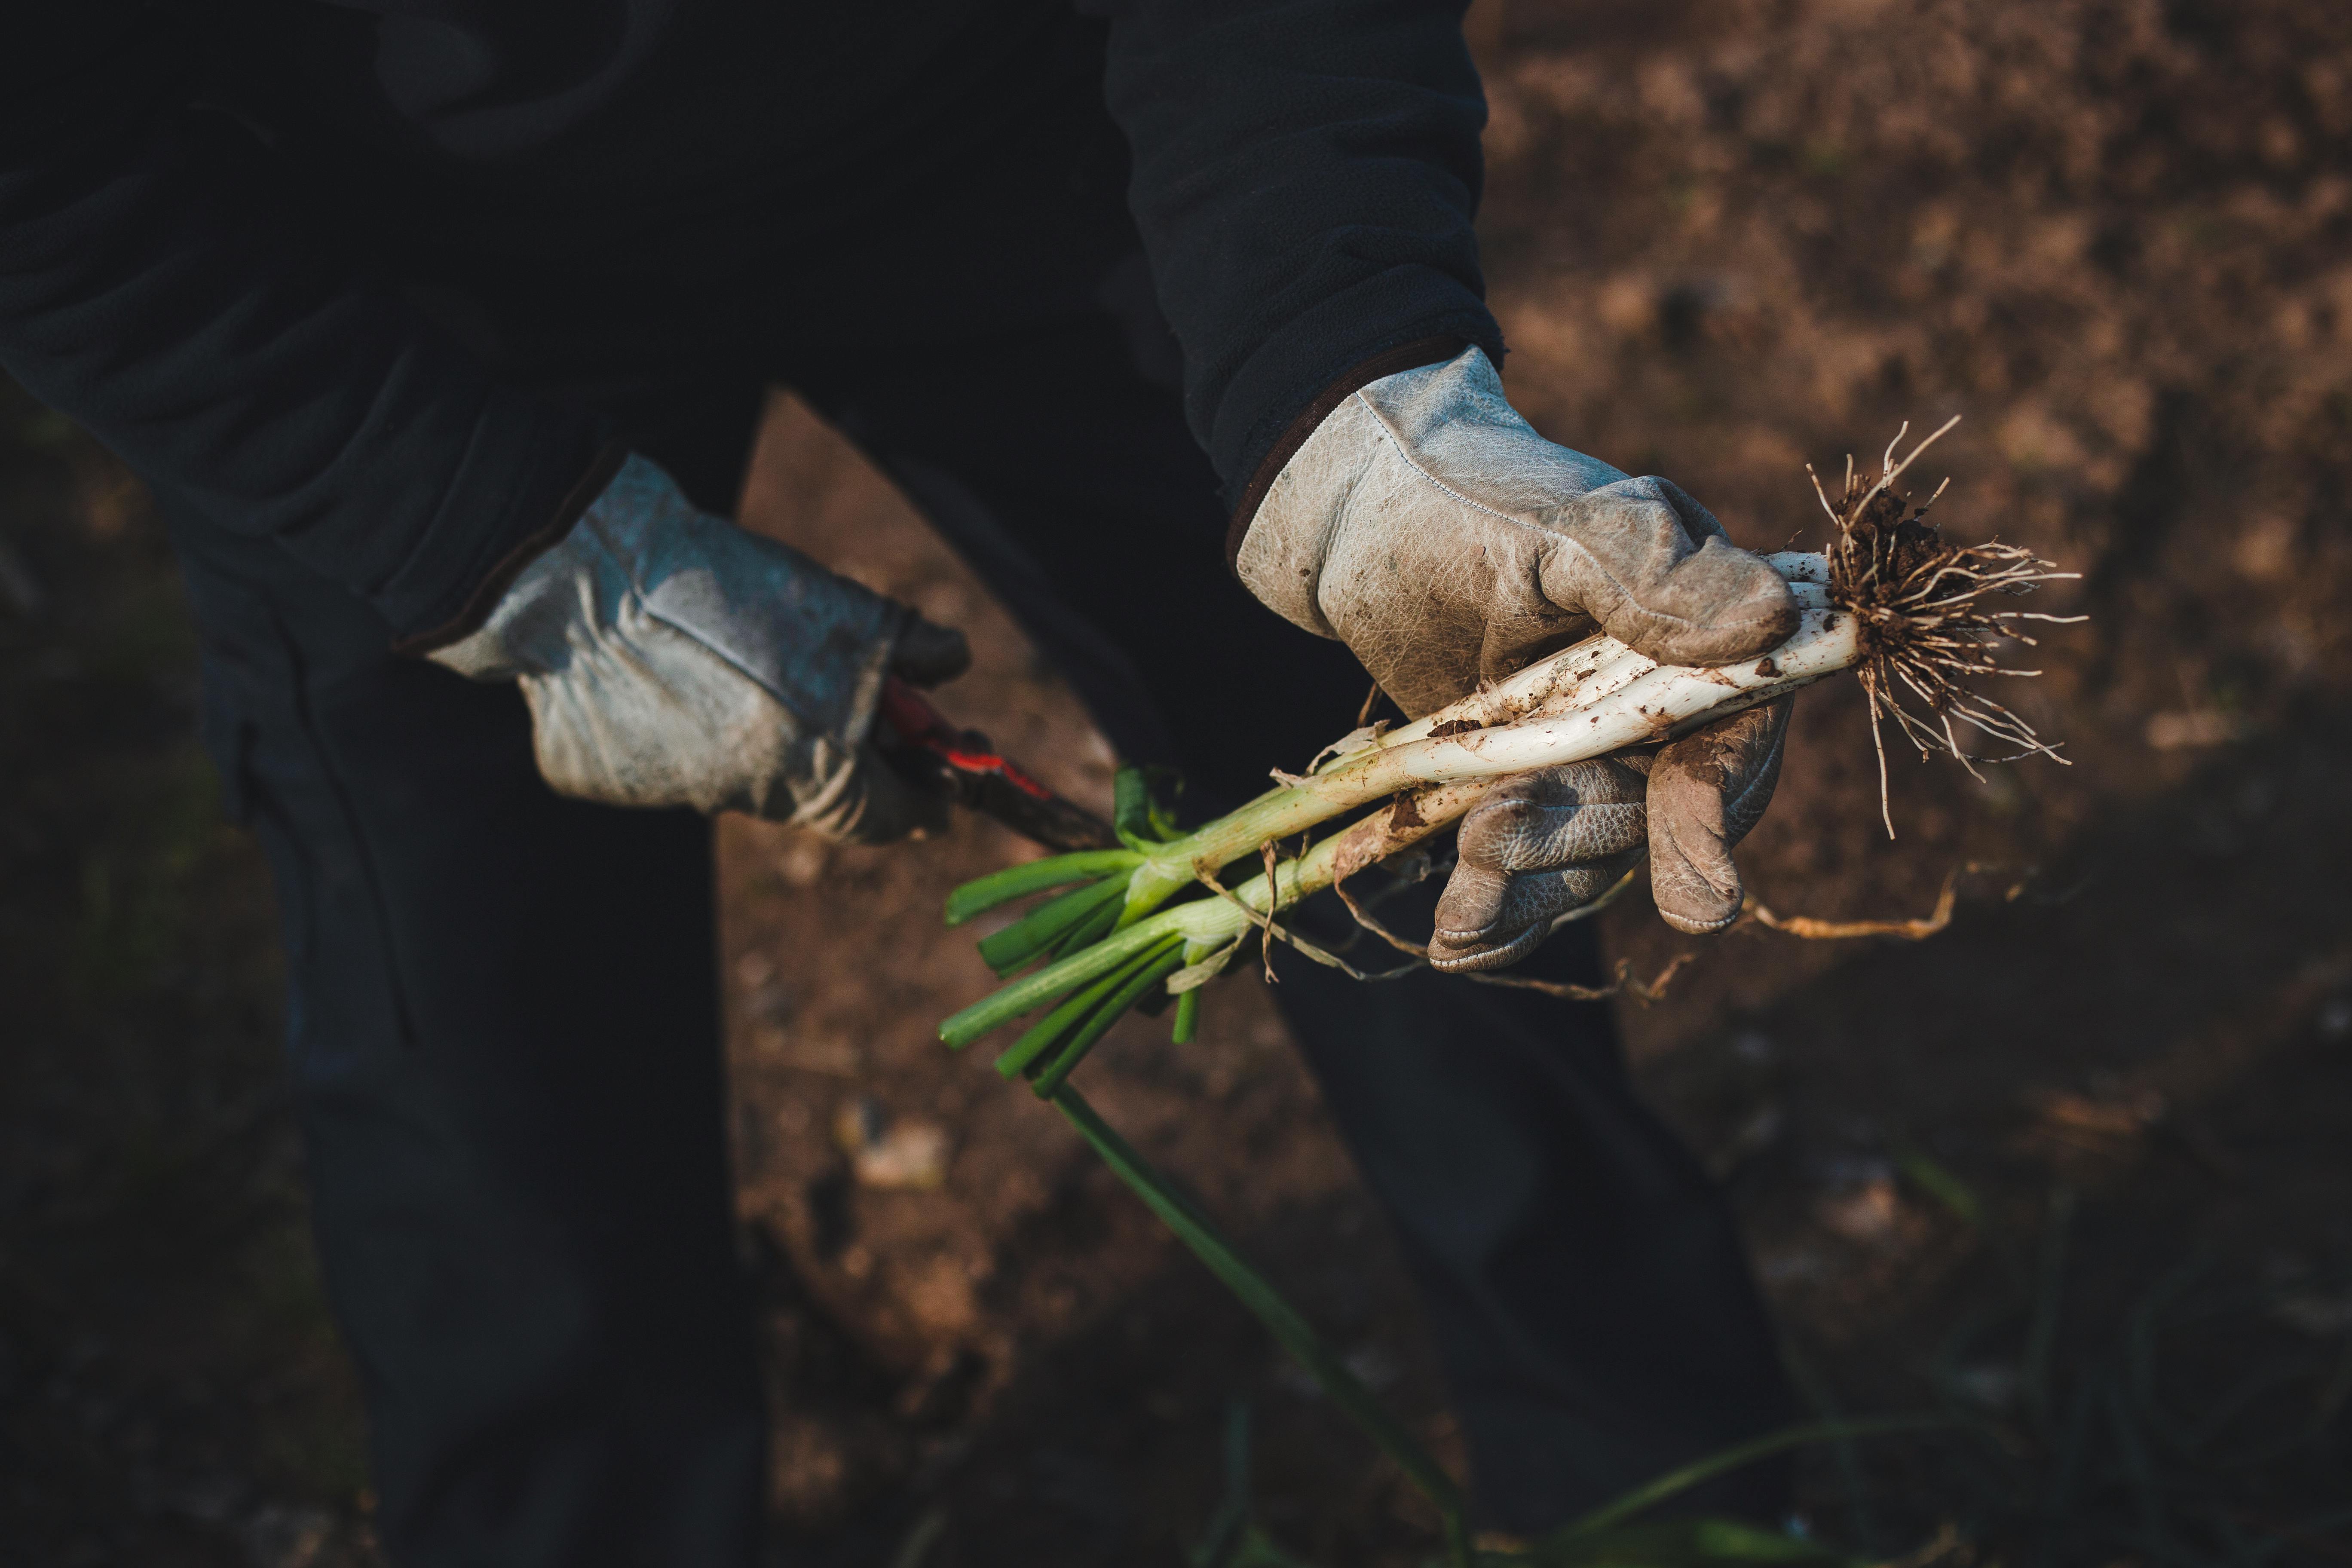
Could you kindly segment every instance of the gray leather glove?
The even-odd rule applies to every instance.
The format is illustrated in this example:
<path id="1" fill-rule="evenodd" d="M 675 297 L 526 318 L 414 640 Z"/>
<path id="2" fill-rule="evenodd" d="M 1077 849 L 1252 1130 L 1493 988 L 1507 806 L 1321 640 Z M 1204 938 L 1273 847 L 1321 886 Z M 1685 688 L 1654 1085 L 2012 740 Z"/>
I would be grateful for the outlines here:
<path id="1" fill-rule="evenodd" d="M 1735 714 L 1658 749 L 1535 771 L 1503 780 L 1466 814 L 1458 831 L 1458 862 L 1439 901 L 1431 948 L 1432 964 L 1448 971 L 1484 970 L 1513 963 L 1538 946 L 1562 917 L 1605 893 L 1648 849 L 1654 902 L 1669 923 L 1696 935 L 1719 930 L 1738 916 L 1742 885 L 1730 851 L 1759 820 L 1774 792 L 1791 698 Z"/>
<path id="2" fill-rule="evenodd" d="M 1777 571 L 1731 544 L 1713 515 L 1664 479 L 1639 479 L 1541 438 L 1508 405 L 1491 363 L 1475 347 L 1452 361 L 1375 380 L 1328 415 L 1274 480 L 1240 544 L 1237 569 L 1259 599 L 1302 627 L 1345 642 L 1406 714 L 1417 718 L 1599 628 L 1661 663 L 1709 666 L 1758 657 L 1794 633 L 1800 611 Z M 1722 721 L 1646 756 L 1546 770 L 1507 781 L 1463 820 L 1458 867 L 1441 902 L 1432 961 L 1445 970 L 1498 967 L 1531 952 L 1560 916 L 1600 893 L 1648 846 L 1654 900 L 1670 923 L 1695 933 L 1722 929 L 1738 915 L 1741 885 L 1728 851 L 1760 815 L 1776 778 L 1787 700 Z"/>
<path id="3" fill-rule="evenodd" d="M 740 810 L 852 841 L 883 842 L 945 823 L 949 801 L 884 764 L 867 742 L 885 678 L 895 673 L 923 686 L 961 674 L 970 661 L 963 637 L 775 542 L 695 509 L 661 468 L 633 456 L 563 539 L 524 568 L 478 630 L 427 657 L 474 679 L 518 681 L 532 713 L 535 752 L 541 774 L 558 793 L 614 805 Z"/>

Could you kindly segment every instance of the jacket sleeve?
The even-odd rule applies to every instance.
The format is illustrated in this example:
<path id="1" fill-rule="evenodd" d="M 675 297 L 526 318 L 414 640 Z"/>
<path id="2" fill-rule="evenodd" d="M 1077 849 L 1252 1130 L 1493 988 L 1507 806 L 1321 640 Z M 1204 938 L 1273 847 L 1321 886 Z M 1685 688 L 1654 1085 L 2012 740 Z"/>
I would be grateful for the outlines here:
<path id="1" fill-rule="evenodd" d="M 1109 21 L 1107 100 L 1134 153 L 1130 200 L 1153 269 L 1161 306 L 1186 355 L 1186 414 L 1234 500 L 1253 501 L 1252 482 L 1305 412 L 1360 367 L 1386 372 L 1449 356 L 1474 342 L 1500 363 L 1501 333 L 1485 301 L 1473 224 L 1481 175 L 1482 89 L 1461 33 L 1462 4 L 1440 0 L 1081 0 Z"/>
<path id="2" fill-rule="evenodd" d="M 194 107 L 174 61 L 187 51 L 156 18 L 165 8 L 127 0 L 77 0 L 12 17 L 0 67 L 0 363 L 30 392 L 88 427 L 173 502 L 231 531 L 270 537 L 318 572 L 371 600 L 402 639 L 425 638 L 459 616 L 500 564 L 551 529 L 601 460 L 594 421 L 499 386 L 486 368 L 310 229 L 273 180 L 269 156 L 248 131 L 221 113 Z"/>

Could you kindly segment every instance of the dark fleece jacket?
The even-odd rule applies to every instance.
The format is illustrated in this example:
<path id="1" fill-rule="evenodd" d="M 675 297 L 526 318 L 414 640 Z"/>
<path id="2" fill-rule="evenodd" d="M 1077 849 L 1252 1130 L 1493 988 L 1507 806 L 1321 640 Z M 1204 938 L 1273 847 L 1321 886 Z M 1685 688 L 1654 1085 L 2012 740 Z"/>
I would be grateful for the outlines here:
<path id="1" fill-rule="evenodd" d="M 1448 0 L 906 0 L 871 6 L 742 0 L 28 0 L 0 24 L 0 364 L 36 395 L 94 430 L 175 504 L 282 546 L 374 604 L 404 638 L 449 625 L 502 562 L 577 507 L 609 435 L 583 406 L 530 391 L 415 304 L 418 281 L 550 280 L 550 298 L 593 298 L 595 286 L 694 291 L 824 250 L 880 207 L 974 178 L 973 159 L 1015 159 L 1039 182 L 1069 176 L 1035 162 L 1037 140 L 995 133 L 1045 100 L 1105 104 L 1128 142 L 1129 204 L 1185 362 L 1187 416 L 1234 495 L 1327 388 L 1408 342 L 1501 343 L 1483 300 L 1473 232 L 1484 100 Z"/>

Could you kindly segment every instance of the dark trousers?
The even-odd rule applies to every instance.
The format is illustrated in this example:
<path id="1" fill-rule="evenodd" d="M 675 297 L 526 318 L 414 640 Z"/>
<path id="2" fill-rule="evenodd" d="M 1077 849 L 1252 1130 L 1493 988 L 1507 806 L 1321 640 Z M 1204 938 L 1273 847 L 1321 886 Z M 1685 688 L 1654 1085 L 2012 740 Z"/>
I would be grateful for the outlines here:
<path id="1" fill-rule="evenodd" d="M 275 867 L 289 963 L 289 1037 L 328 1288 L 366 1384 L 384 1541 L 403 1565 L 745 1564 L 753 1558 L 762 1482 L 762 1421 L 724 1158 L 709 830 L 692 815 L 608 809 L 554 797 L 537 778 L 519 695 L 386 654 L 387 631 L 365 604 L 276 550 L 182 514 L 165 496 L 205 641 L 208 745 Z M 500 342 L 515 372 L 605 407 L 707 507 L 730 504 L 765 381 L 794 384 L 887 471 L 1020 616 L 1126 755 L 1186 766 L 1202 801 L 1237 800 L 1351 723 L 1367 681 L 1342 649 L 1286 626 L 1250 601 L 1222 563 L 1223 508 L 1171 389 L 1173 354 L 1109 183 L 1071 180 L 1026 207 L 990 199 L 961 226 L 956 286 L 931 288 L 897 234 L 862 276 L 877 303 L 853 341 L 790 320 L 790 279 L 739 310 L 567 340 L 518 297 Z M 1423 1291 L 1492 1519 L 1522 1531 L 1553 1524 L 1663 1469 L 1779 1424 L 1789 1402 L 1727 1205 L 1690 1156 L 1632 1094 L 1606 1009 L 1427 976 L 1370 988 L 1296 963 L 1276 994 Z M 1768 1516 L 1782 1503 L 1783 1476 L 1767 1468 L 1721 1489 L 1718 1504 Z M 1576 926 L 1537 961 L 1549 973 L 1593 977 L 1591 939 Z"/>

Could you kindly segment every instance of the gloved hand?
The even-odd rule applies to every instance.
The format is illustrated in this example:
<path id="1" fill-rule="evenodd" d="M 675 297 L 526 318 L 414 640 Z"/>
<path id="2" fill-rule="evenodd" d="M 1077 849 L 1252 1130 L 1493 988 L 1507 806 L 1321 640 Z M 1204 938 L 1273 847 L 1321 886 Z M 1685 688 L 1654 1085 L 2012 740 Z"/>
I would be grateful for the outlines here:
<path id="1" fill-rule="evenodd" d="M 427 657 L 474 679 L 518 680 L 530 710 L 539 769 L 558 793 L 615 805 L 739 810 L 809 827 L 834 838 L 879 843 L 946 822 L 947 797 L 908 781 L 880 760 L 866 739 L 887 675 L 927 686 L 960 674 L 970 663 L 964 638 L 776 543 L 695 509 L 661 468 L 633 456 L 562 541 L 526 565 L 478 629 Z"/>
<path id="2" fill-rule="evenodd" d="M 1544 440 L 1510 406 L 1485 353 L 1474 347 L 1451 362 L 1402 372 L 1368 384 L 1327 416 L 1275 479 L 1241 542 L 1236 563 L 1244 583 L 1268 605 L 1304 628 L 1344 641 L 1409 717 L 1420 717 L 1599 628 L 1660 663 L 1705 666 L 1759 657 L 1796 631 L 1800 611 L 1780 575 L 1760 558 L 1734 547 L 1713 515 L 1666 479 L 1630 478 L 1606 464 Z M 1777 777 L 1788 700 L 1725 719 L 1647 755 L 1541 770 L 1504 782 L 1462 822 L 1458 865 L 1440 903 L 1433 961 L 1440 969 L 1486 969 L 1517 961 L 1540 942 L 1559 917 L 1604 890 L 1648 845 L 1654 901 L 1668 922 L 1692 933 L 1719 930 L 1737 917 L 1742 889 L 1729 851 L 1760 816 Z"/>
<path id="3" fill-rule="evenodd" d="M 1513 963 L 1538 946 L 1562 916 L 1602 895 L 1648 850 L 1654 902 L 1671 925 L 1697 935 L 1720 930 L 1737 917 L 1742 901 L 1741 881 L 1730 851 L 1763 816 L 1777 780 L 1791 698 L 1784 698 L 1723 719 L 1659 748 L 1531 772 L 1503 780 L 1464 816 L 1457 836 L 1457 865 L 1440 899 L 1430 952 L 1433 966 L 1449 971 L 1484 970 Z"/>

